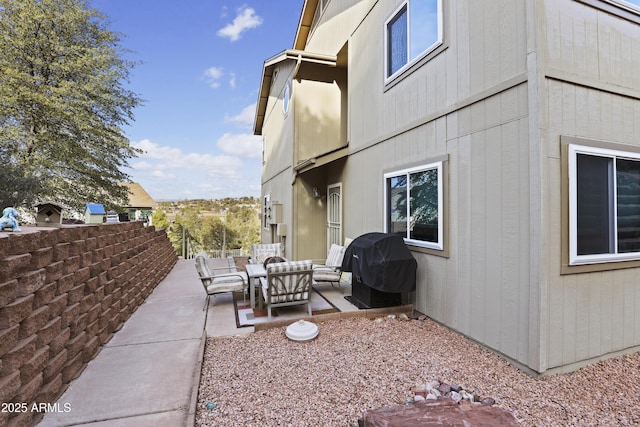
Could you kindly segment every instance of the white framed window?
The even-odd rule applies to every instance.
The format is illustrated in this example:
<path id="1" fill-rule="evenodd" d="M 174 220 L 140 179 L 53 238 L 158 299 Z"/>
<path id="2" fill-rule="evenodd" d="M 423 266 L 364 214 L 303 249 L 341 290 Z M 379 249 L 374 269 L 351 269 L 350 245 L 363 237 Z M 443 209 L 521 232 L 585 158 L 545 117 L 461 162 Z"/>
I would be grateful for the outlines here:
<path id="1" fill-rule="evenodd" d="M 387 82 L 407 69 L 411 64 L 427 55 L 443 43 L 443 19 L 442 0 L 405 0 L 385 23 L 385 78 Z"/>
<path id="2" fill-rule="evenodd" d="M 322 14 L 326 8 L 330 0 L 319 0 L 314 14 L 314 18 L 312 22 L 312 32 L 316 26 Z"/>
<path id="3" fill-rule="evenodd" d="M 611 3 L 615 4 L 624 8 L 632 11 L 638 13 L 640 13 L 640 0 L 606 0 Z"/>
<path id="4" fill-rule="evenodd" d="M 384 175 L 385 183 L 385 232 L 403 235 L 406 243 L 432 249 L 443 250 L 443 173 L 443 161 L 436 162 L 406 169 L 387 173 Z"/>
<path id="5" fill-rule="evenodd" d="M 569 155 L 568 167 L 569 187 L 569 265 L 589 264 L 640 259 L 640 153 L 622 151 L 570 144 L 568 149 Z"/>

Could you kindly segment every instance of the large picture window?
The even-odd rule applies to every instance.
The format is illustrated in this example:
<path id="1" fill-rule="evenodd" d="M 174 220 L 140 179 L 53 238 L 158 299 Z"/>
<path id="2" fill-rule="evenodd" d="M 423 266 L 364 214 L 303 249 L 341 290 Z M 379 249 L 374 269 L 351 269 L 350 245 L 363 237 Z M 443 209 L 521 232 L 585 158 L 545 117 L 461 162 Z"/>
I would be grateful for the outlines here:
<path id="1" fill-rule="evenodd" d="M 386 232 L 402 235 L 407 243 L 434 249 L 443 250 L 443 221 L 442 217 L 443 207 L 442 172 L 442 162 L 430 164 L 385 174 Z"/>
<path id="2" fill-rule="evenodd" d="M 442 0 L 406 0 L 385 23 L 385 47 L 386 51 L 385 64 L 385 77 L 389 79 L 402 72 L 412 63 L 426 55 L 442 43 L 443 36 L 442 21 Z"/>
<path id="3" fill-rule="evenodd" d="M 640 154 L 578 145 L 569 145 L 569 181 L 570 249 L 570 264 L 574 265 L 640 259 Z"/>

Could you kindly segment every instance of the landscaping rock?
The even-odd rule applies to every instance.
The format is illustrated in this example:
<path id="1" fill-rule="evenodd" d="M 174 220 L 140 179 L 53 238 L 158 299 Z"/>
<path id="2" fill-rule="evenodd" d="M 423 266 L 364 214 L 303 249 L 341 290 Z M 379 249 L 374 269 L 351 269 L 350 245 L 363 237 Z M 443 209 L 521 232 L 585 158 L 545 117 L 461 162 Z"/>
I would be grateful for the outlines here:
<path id="1" fill-rule="evenodd" d="M 476 426 L 509 427 L 519 425 L 512 414 L 505 410 L 495 407 L 480 405 L 476 405 L 466 402 L 459 404 L 450 399 L 438 399 L 406 405 L 401 405 L 365 411 L 359 423 L 362 427 L 387 427 L 440 425 L 445 426 Z"/>

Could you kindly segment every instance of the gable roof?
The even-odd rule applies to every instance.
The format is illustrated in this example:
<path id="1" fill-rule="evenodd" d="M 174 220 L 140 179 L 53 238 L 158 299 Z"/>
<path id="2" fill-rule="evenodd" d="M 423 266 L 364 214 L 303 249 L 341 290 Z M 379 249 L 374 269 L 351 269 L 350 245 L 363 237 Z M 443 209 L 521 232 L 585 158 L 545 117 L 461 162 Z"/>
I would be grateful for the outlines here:
<path id="1" fill-rule="evenodd" d="M 266 105 L 268 100 L 270 87 L 274 69 L 276 65 L 286 60 L 292 60 L 298 62 L 293 77 L 299 79 L 305 79 L 306 77 L 298 74 L 303 64 L 312 64 L 335 68 L 337 57 L 333 55 L 318 54 L 304 51 L 313 22 L 316 9 L 320 0 L 305 0 L 302 9 L 292 49 L 285 50 L 266 60 L 264 63 L 254 121 L 254 135 L 261 135 L 266 112 Z"/>
<path id="2" fill-rule="evenodd" d="M 96 215 L 104 215 L 106 212 L 104 207 L 102 204 L 92 203 L 88 203 L 85 208 L 85 213 L 88 212 L 89 214 Z"/>
<path id="3" fill-rule="evenodd" d="M 157 208 L 158 204 L 139 183 L 120 183 L 119 185 L 126 187 L 129 191 L 129 203 L 127 207 L 134 208 L 145 208 L 152 209 Z"/>

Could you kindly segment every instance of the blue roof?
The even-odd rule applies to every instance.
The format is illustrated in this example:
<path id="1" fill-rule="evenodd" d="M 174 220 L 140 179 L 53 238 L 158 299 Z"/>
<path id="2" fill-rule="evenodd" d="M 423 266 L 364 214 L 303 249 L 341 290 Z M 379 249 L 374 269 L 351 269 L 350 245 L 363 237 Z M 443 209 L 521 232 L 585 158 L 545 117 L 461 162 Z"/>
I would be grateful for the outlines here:
<path id="1" fill-rule="evenodd" d="M 89 214 L 103 215 L 106 213 L 105 210 L 104 206 L 102 204 L 88 203 L 85 208 L 85 212 L 89 211 Z"/>

